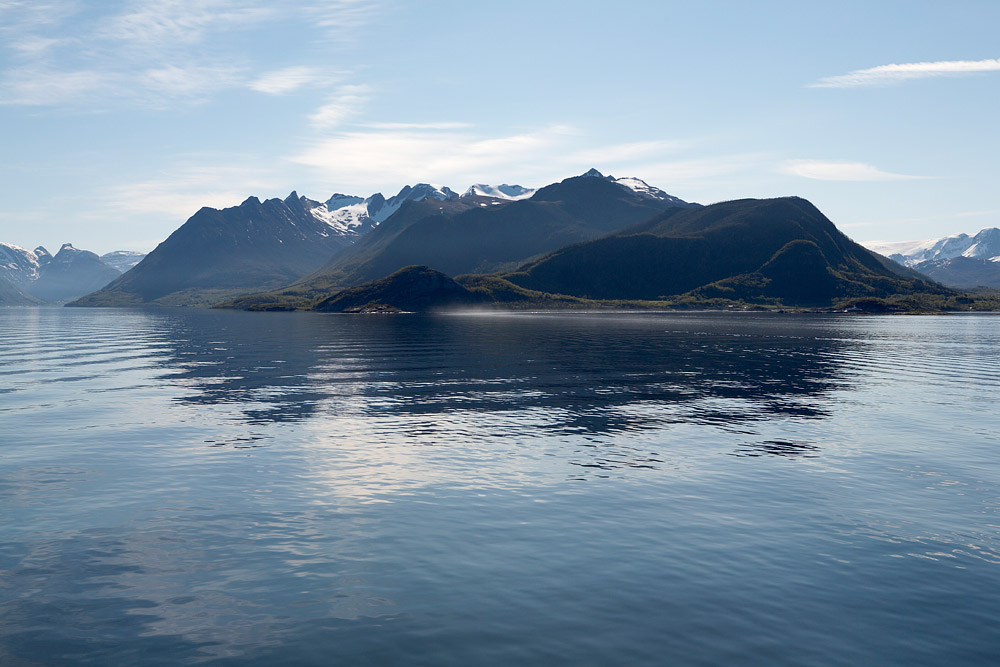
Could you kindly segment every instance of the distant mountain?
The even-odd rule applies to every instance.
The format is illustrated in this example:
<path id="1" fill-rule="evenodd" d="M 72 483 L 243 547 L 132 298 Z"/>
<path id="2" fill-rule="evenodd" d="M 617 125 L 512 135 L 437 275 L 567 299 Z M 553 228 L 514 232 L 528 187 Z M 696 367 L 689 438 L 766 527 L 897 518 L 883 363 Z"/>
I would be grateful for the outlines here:
<path id="1" fill-rule="evenodd" d="M 75 248 L 67 242 L 52 259 L 39 267 L 37 279 L 25 286 L 24 290 L 33 296 L 48 302 L 60 303 L 77 298 L 102 287 L 118 276 L 119 272 L 102 261 L 95 253 Z"/>
<path id="2" fill-rule="evenodd" d="M 869 249 L 905 265 L 913 267 L 923 262 L 964 257 L 1000 261 L 1000 228 L 985 228 L 973 236 L 962 233 L 946 237 L 921 241 L 884 242 L 876 241 L 863 244 Z"/>
<path id="3" fill-rule="evenodd" d="M 42 266 L 52 261 L 53 257 L 45 247 L 41 246 L 37 246 L 33 251 L 37 258 L 39 265 Z"/>
<path id="4" fill-rule="evenodd" d="M 40 265 L 38 255 L 34 252 L 13 244 L 0 243 L 0 276 L 15 285 L 23 287 L 38 279 Z"/>
<path id="5" fill-rule="evenodd" d="M 961 289 L 980 287 L 1000 288 L 1000 228 L 985 228 L 973 236 L 962 233 L 946 237 L 921 241 L 885 242 L 871 242 L 865 244 L 869 249 L 888 257 L 898 263 L 914 269 L 946 286 Z"/>
<path id="6" fill-rule="evenodd" d="M 144 254 L 128 251 L 116 251 L 99 258 L 93 253 L 75 248 L 70 244 L 64 244 L 55 258 L 41 245 L 31 251 L 9 243 L 0 243 L 0 277 L 17 287 L 22 293 L 33 295 L 24 305 L 52 302 L 58 303 L 73 299 L 103 286 L 123 270 L 120 266 L 128 266 L 139 261 Z M 13 299 L 8 299 L 7 305 L 13 305 Z"/>
<path id="7" fill-rule="evenodd" d="M 41 305 L 42 301 L 26 293 L 16 284 L 4 276 L 0 276 L 0 307 L 23 306 Z"/>
<path id="8" fill-rule="evenodd" d="M 425 199 L 448 201 L 460 197 L 448 187 L 425 184 L 418 184 L 414 186 L 405 186 L 394 196 L 387 199 L 379 192 L 366 198 L 351 195 L 335 194 L 322 205 L 303 198 L 312 215 L 326 222 L 338 233 L 347 236 L 361 236 L 391 217 L 406 201 L 421 201 Z"/>
<path id="9" fill-rule="evenodd" d="M 106 264 L 117 270 L 119 273 L 123 273 L 136 265 L 145 257 L 146 253 L 134 251 L 113 251 L 100 256 L 101 260 Z"/>
<path id="10" fill-rule="evenodd" d="M 739 200 L 698 208 L 671 208 L 654 218 L 596 240 L 564 247 L 505 276 L 511 283 L 530 290 L 597 299 L 660 299 L 689 295 L 694 299 L 722 299 L 794 305 L 829 305 L 836 298 L 869 296 L 880 297 L 900 293 L 948 290 L 919 279 L 903 267 L 896 267 L 847 238 L 808 201 L 794 197 L 765 200 Z"/>
<path id="11" fill-rule="evenodd" d="M 390 307 L 398 310 L 419 312 L 479 304 L 483 302 L 483 296 L 474 294 L 448 276 L 425 266 L 405 267 L 382 279 L 342 291 L 318 303 L 313 310 L 328 312 L 344 312 L 370 307 Z"/>
<path id="12" fill-rule="evenodd" d="M 270 199 L 263 202 L 252 196 L 238 206 L 224 209 L 202 208 L 132 269 L 102 289 L 71 304 L 77 306 L 115 306 L 151 303 L 162 305 L 207 305 L 231 296 L 288 284 L 319 266 L 335 252 L 352 242 L 349 235 L 313 212 L 326 206 L 292 193 L 284 200 Z"/>
<path id="13" fill-rule="evenodd" d="M 528 199 L 515 200 L 476 196 L 410 201 L 391 217 L 352 246 L 339 252 L 325 266 L 297 283 L 275 293 L 251 296 L 231 303 L 237 307 L 273 307 L 280 302 L 298 308 L 311 299 L 386 276 L 405 266 L 424 265 L 451 275 L 473 272 L 491 272 L 572 243 L 595 238 L 645 219 L 675 205 L 673 201 L 650 197 L 608 179 L 579 176 L 540 189 Z"/>
<path id="14" fill-rule="evenodd" d="M 970 289 L 980 287 L 996 288 L 1000 290 L 1000 261 L 963 256 L 953 257 L 954 258 L 930 260 L 918 263 L 913 266 L 915 270 L 946 286 L 958 289 Z"/>

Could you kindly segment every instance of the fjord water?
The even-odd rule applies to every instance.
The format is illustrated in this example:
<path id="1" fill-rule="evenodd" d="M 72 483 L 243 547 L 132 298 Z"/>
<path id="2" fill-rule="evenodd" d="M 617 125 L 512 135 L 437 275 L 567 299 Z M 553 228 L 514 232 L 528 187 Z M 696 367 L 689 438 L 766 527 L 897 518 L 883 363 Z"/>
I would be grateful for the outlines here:
<path id="1" fill-rule="evenodd" d="M 988 664 L 1000 658 L 1000 472 L 1000 317 L 985 315 L 915 317 L 749 314 L 537 314 L 365 316 L 163 310 L 145 311 L 54 309 L 0 310 L 0 664 L 945 664 Z"/>

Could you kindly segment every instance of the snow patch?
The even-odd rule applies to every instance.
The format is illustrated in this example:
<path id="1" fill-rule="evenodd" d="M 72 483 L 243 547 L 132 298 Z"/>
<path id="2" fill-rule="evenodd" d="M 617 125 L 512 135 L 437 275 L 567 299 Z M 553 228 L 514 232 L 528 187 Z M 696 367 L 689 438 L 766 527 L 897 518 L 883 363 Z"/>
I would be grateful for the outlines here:
<path id="1" fill-rule="evenodd" d="M 38 258 L 35 252 L 13 244 L 0 242 L 0 275 L 18 285 L 25 285 L 32 282 L 38 278 L 40 265 Z"/>
<path id="2" fill-rule="evenodd" d="M 518 200 L 530 198 L 537 190 L 517 185 L 502 184 L 497 186 L 478 183 L 471 186 L 461 195 L 462 197 L 477 196 L 482 196 L 508 200 Z"/>

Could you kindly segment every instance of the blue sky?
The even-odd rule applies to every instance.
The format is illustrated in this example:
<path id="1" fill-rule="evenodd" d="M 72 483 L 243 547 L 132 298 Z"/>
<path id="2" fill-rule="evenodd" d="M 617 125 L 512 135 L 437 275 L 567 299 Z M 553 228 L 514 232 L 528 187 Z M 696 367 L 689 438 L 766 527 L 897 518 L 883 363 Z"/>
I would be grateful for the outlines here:
<path id="1" fill-rule="evenodd" d="M 684 199 L 706 203 L 734 198 L 800 195 L 812 201 L 857 241 L 920 239 L 1000 225 L 1000 41 L 1000 1 L 693 2 L 424 2 L 393 0 L 273 3 L 254 0 L 132 0 L 128 1 L 0 0 L 0 143 L 3 151 L 0 241 L 56 250 L 63 241 L 99 252 L 121 249 L 150 250 L 202 206 L 236 206 L 248 196 L 284 197 L 292 190 L 321 201 L 337 191 L 365 196 L 422 181 L 463 190 L 474 182 L 544 185 L 595 167 L 616 176 L 636 176 Z"/>

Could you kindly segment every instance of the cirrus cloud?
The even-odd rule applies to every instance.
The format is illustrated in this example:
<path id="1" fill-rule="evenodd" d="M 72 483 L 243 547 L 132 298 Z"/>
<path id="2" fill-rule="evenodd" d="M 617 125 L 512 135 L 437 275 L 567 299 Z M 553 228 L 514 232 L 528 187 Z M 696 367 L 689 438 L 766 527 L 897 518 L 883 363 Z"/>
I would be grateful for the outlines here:
<path id="1" fill-rule="evenodd" d="M 889 64 L 866 69 L 855 70 L 846 74 L 822 78 L 809 86 L 816 88 L 840 88 L 882 86 L 889 85 L 912 79 L 959 75 L 982 72 L 1000 71 L 1000 58 L 974 61 L 944 61 Z"/>
<path id="2" fill-rule="evenodd" d="M 832 181 L 888 181 L 921 179 L 927 177 L 886 172 L 866 163 L 849 161 L 833 161 L 800 159 L 787 161 L 781 165 L 778 172 L 815 180 Z"/>

